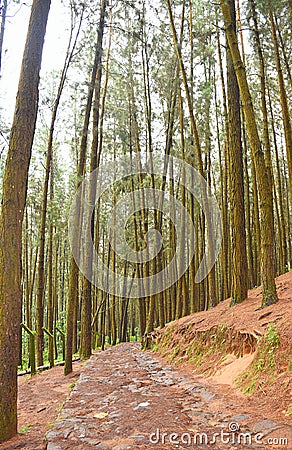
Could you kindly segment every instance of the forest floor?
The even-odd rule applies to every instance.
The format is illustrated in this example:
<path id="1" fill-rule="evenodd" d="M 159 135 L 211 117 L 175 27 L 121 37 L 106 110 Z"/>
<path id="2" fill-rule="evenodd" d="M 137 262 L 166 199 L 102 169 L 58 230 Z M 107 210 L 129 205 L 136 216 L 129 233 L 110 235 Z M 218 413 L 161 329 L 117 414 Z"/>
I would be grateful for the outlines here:
<path id="1" fill-rule="evenodd" d="M 162 358 L 150 352 L 141 352 L 139 344 L 125 343 L 94 355 L 81 373 L 79 380 L 73 388 L 70 395 L 53 427 L 48 431 L 47 423 L 41 424 L 41 413 L 37 413 L 35 404 L 33 414 L 29 405 L 33 398 L 26 402 L 27 413 L 26 424 L 30 423 L 36 415 L 40 416 L 38 423 L 25 432 L 21 441 L 12 441 L 6 444 L 5 449 L 23 448 L 28 449 L 66 450 L 71 449 L 78 450 L 97 449 L 101 450 L 170 449 L 175 448 L 184 449 L 195 448 L 187 443 L 197 435 L 197 449 L 244 449 L 243 442 L 238 433 L 252 433 L 252 444 L 246 448 L 262 449 L 266 448 L 267 439 L 288 439 L 292 443 L 292 427 L 281 417 L 274 417 L 273 411 L 265 408 L 255 399 L 250 400 L 227 385 L 220 385 L 213 380 L 194 375 L 183 369 L 178 370 L 171 366 Z M 39 399 L 38 410 L 45 401 L 40 396 L 40 392 L 36 389 L 36 395 Z M 292 448 L 282 443 L 279 447 L 270 445 L 268 448 Z M 47 434 L 45 443 L 41 433 L 35 433 L 37 429 Z M 55 415 L 58 402 L 54 401 Z M 58 379 L 54 377 L 53 388 Z M 171 433 L 176 433 L 177 437 L 173 437 Z M 48 383 L 44 393 L 49 389 Z"/>
<path id="2" fill-rule="evenodd" d="M 150 351 L 141 352 L 139 343 L 120 344 L 103 352 L 96 352 L 87 364 L 80 362 L 74 363 L 74 372 L 68 377 L 63 376 L 63 367 L 56 367 L 31 378 L 19 377 L 19 433 L 17 437 L 1 445 L 0 450 L 24 449 L 37 450 L 65 450 L 73 448 L 77 450 L 97 449 L 101 450 L 186 449 L 192 448 L 209 449 L 292 449 L 291 379 L 292 371 L 286 356 L 291 354 L 292 334 L 292 272 L 276 279 L 280 303 L 263 310 L 258 309 L 261 301 L 261 288 L 250 291 L 248 301 L 230 310 L 227 300 L 211 311 L 193 315 L 172 324 L 172 338 L 168 348 L 155 353 Z M 272 322 L 281 330 L 280 342 L 275 361 L 277 376 L 272 381 L 266 380 L 266 367 L 258 374 L 257 385 L 253 395 L 244 395 L 236 385 L 235 378 L 251 364 L 257 352 L 252 339 L 266 332 Z M 242 353 L 239 358 L 229 352 L 220 365 L 211 352 L 199 368 L 183 356 L 190 343 L 191 329 L 196 332 L 205 332 L 214 328 L 214 324 L 225 324 L 235 337 L 235 348 L 238 344 Z M 180 347 L 173 358 L 173 350 L 179 340 Z M 167 335 L 167 327 L 160 335 Z M 242 346 L 238 336 L 244 337 Z M 196 440 L 196 445 L 188 443 Z"/>
<path id="3" fill-rule="evenodd" d="M 32 377 L 29 375 L 18 377 L 18 426 L 19 434 L 14 438 L 0 445 L 0 450 L 17 449 L 32 449 L 36 450 L 45 448 L 44 437 L 47 431 L 51 428 L 59 413 L 74 383 L 79 379 L 81 372 L 85 366 L 84 362 L 74 362 L 74 372 L 65 378 L 64 374 L 64 367 L 58 366 L 46 371 L 44 371 Z"/>

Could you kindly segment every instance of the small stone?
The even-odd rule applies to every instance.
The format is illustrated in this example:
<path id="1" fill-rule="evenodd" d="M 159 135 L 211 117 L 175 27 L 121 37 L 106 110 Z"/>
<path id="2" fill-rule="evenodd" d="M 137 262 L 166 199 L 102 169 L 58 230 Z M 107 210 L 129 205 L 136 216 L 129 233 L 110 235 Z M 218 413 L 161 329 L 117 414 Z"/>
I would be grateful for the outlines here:
<path id="1" fill-rule="evenodd" d="M 52 430 L 48 432 L 47 431 L 46 436 L 47 440 L 51 440 L 56 438 L 58 434 L 57 432 L 56 434 L 56 432 Z"/>
<path id="2" fill-rule="evenodd" d="M 61 447 L 53 444 L 52 443 L 48 443 L 47 446 L 47 450 L 61 450 Z"/>
<path id="3" fill-rule="evenodd" d="M 63 431 L 63 435 L 65 439 L 67 439 L 71 433 L 73 431 L 71 429 L 67 429 Z"/>
<path id="4" fill-rule="evenodd" d="M 201 394 L 205 401 L 206 400 L 208 403 L 214 396 L 215 398 L 215 394 L 205 391 L 202 391 Z"/>
<path id="5" fill-rule="evenodd" d="M 100 440 L 88 438 L 83 439 L 83 442 L 85 442 L 91 445 L 97 446 L 97 448 L 101 450 L 101 449 L 104 450 L 108 450 L 108 447 L 106 447 L 100 443 Z M 102 447 L 99 446 L 102 445 Z"/>
<path id="6" fill-rule="evenodd" d="M 109 418 L 112 419 L 118 418 L 122 416 L 122 413 L 118 412 L 117 413 L 113 413 L 109 414 Z"/>
<path id="7" fill-rule="evenodd" d="M 143 402 L 139 404 L 135 407 L 132 409 L 135 411 L 141 408 L 145 408 L 149 406 L 151 404 L 148 402 Z"/>
<path id="8" fill-rule="evenodd" d="M 133 448 L 130 445 L 126 444 L 120 444 L 122 445 L 118 445 L 112 448 L 114 449 L 111 450 L 130 450 Z"/>
<path id="9" fill-rule="evenodd" d="M 263 421 L 258 423 L 254 426 L 253 431 L 255 433 L 259 433 L 264 432 L 264 431 L 273 429 L 279 425 L 275 422 L 271 420 L 265 420 Z"/>
<path id="10" fill-rule="evenodd" d="M 239 414 L 235 416 L 230 419 L 230 422 L 239 422 L 247 420 L 251 417 L 250 416 L 246 414 Z"/>

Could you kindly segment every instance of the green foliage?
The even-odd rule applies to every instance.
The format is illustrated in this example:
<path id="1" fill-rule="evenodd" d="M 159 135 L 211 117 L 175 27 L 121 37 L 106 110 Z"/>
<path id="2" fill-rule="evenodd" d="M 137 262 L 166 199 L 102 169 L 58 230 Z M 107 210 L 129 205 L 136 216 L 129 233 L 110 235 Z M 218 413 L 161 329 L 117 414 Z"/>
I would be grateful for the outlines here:
<path id="1" fill-rule="evenodd" d="M 65 403 L 64 401 L 62 402 L 61 402 L 56 410 L 59 414 L 61 412 L 63 407 Z"/>
<path id="2" fill-rule="evenodd" d="M 278 332 L 274 323 L 271 323 L 268 328 L 268 330 L 266 334 L 265 333 L 265 338 L 270 348 L 269 353 L 274 353 L 275 349 L 276 349 L 279 347 L 280 339 Z"/>
<path id="3" fill-rule="evenodd" d="M 23 425 L 19 431 L 17 431 L 21 434 L 25 434 L 25 432 L 29 430 L 32 426 L 33 425 Z"/>
<path id="4" fill-rule="evenodd" d="M 151 349 L 154 353 L 159 351 L 159 346 L 157 343 L 153 345 Z"/>

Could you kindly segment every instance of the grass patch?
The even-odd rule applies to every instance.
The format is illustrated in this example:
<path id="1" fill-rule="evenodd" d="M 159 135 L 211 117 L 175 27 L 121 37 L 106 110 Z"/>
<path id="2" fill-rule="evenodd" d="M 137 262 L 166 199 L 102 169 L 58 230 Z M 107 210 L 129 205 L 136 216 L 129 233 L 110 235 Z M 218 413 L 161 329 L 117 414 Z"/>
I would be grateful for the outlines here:
<path id="1" fill-rule="evenodd" d="M 31 430 L 32 425 L 25 425 L 21 427 L 19 431 L 20 434 L 25 434 L 25 432 L 29 430 L 30 428 Z"/>
<path id="2" fill-rule="evenodd" d="M 65 401 L 64 401 L 60 403 L 56 410 L 59 414 L 61 412 L 63 407 L 65 403 Z"/>
<path id="3" fill-rule="evenodd" d="M 153 351 L 154 353 L 159 351 L 159 345 L 158 344 L 154 344 L 151 349 L 152 353 Z"/>

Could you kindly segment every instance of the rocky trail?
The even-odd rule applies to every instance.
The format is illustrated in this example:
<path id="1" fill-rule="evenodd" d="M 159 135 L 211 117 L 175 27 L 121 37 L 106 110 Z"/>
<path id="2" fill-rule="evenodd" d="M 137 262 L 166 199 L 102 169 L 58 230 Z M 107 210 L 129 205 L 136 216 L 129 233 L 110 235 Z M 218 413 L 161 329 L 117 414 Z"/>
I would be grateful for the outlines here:
<path id="1" fill-rule="evenodd" d="M 63 367 L 58 366 L 33 376 L 21 376 L 18 380 L 18 434 L 0 445 L 0 450 L 36 450 L 97 449 L 101 450 L 182 449 L 292 449 L 292 312 L 291 308 L 292 292 L 292 271 L 276 278 L 279 302 L 263 310 L 259 308 L 262 292 L 261 287 L 250 290 L 248 300 L 230 309 L 230 300 L 223 301 L 215 308 L 188 316 L 170 324 L 164 329 L 155 332 L 152 343 L 154 351 L 141 352 L 140 343 L 124 343 L 107 349 L 103 352 L 96 349 L 90 361 L 74 361 L 74 372 L 64 377 Z M 240 373 L 246 382 L 240 384 L 241 388 L 253 395 L 244 395 L 237 387 Z"/>
<path id="2" fill-rule="evenodd" d="M 207 449 L 264 449 L 269 448 L 292 449 L 292 427 L 280 418 L 275 418 L 272 413 L 262 412 L 260 406 L 227 386 L 216 384 L 211 380 L 193 375 L 189 372 L 169 366 L 164 360 L 149 352 L 141 352 L 139 344 L 127 344 L 116 346 L 94 355 L 81 374 L 52 429 L 47 434 L 47 450 L 78 450 L 97 449 L 101 450 L 184 449 L 194 448 Z"/>

